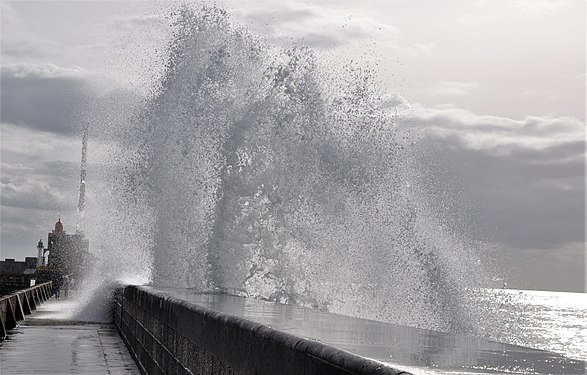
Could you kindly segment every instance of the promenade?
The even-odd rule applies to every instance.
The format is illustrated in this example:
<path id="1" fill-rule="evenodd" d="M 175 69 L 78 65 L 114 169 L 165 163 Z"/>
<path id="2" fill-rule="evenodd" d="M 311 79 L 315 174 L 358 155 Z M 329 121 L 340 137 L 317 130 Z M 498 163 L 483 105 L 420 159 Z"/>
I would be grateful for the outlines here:
<path id="1" fill-rule="evenodd" d="M 44 303 L 38 306 L 32 315 L 27 315 L 25 320 L 20 322 L 17 328 L 9 331 L 7 339 L 0 342 L 0 374 L 4 375 L 21 374 L 76 374 L 99 375 L 140 375 L 139 370 L 117 332 L 111 324 L 69 321 L 55 318 L 61 314 L 72 304 L 67 301 L 50 299 Z"/>
<path id="2" fill-rule="evenodd" d="M 6 314 L 4 320 L 8 335 L 6 340 L 0 342 L 0 374 L 82 374 L 139 375 L 140 371 L 130 355 L 124 339 L 137 359 L 144 374 L 175 374 L 340 375 L 467 374 L 525 373 L 530 374 L 582 374 L 586 368 L 584 361 L 568 358 L 560 354 L 477 338 L 409 327 L 329 313 L 291 305 L 221 294 L 201 294 L 188 289 L 162 288 L 129 285 L 119 287 L 113 297 L 113 325 L 108 323 L 70 321 L 72 301 L 49 299 L 47 291 L 36 296 L 23 294 L 20 304 L 28 308 L 34 302 L 36 309 L 22 320 L 14 304 L 0 306 Z M 14 316 L 20 324 L 15 329 Z"/>

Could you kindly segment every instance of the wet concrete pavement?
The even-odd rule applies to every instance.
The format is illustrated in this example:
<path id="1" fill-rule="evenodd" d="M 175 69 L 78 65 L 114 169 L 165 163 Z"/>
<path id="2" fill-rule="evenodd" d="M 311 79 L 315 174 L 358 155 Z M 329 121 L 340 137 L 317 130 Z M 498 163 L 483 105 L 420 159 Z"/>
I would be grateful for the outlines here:
<path id="1" fill-rule="evenodd" d="M 11 331 L 7 339 L 0 343 L 0 374 L 4 375 L 21 374 L 37 374 L 140 375 L 139 371 L 122 340 L 111 324 L 80 322 L 46 318 L 51 316 L 65 304 L 58 301 L 50 300 L 41 306 L 38 311 L 21 322 L 19 327 Z"/>

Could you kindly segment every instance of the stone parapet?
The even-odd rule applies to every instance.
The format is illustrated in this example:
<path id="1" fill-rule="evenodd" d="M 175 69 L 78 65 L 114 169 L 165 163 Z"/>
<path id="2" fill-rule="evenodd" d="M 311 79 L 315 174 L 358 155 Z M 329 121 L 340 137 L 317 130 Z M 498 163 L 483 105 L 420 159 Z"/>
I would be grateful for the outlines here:
<path id="1" fill-rule="evenodd" d="M 143 374 L 171 374 L 186 375 L 190 374 L 253 375 L 280 375 L 391 374 L 395 375 L 407 373 L 368 359 L 322 343 L 282 332 L 265 325 L 189 303 L 141 286 L 126 286 L 118 289 L 114 301 L 114 323 Z"/>

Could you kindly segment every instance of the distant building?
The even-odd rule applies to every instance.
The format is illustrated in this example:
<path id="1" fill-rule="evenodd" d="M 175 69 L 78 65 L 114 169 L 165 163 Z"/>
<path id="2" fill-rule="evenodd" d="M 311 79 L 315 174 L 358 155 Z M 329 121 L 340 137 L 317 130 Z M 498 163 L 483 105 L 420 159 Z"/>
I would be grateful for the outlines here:
<path id="1" fill-rule="evenodd" d="M 36 266 L 37 262 L 37 257 L 26 257 L 24 262 L 22 261 L 16 261 L 8 258 L 3 261 L 0 261 L 0 295 L 6 295 L 18 290 L 26 288 L 34 284 L 34 280 L 36 280 L 37 274 Z"/>
<path id="2" fill-rule="evenodd" d="M 67 275 L 70 279 L 80 280 L 87 271 L 93 257 L 89 252 L 89 241 L 80 233 L 70 235 L 65 232 L 63 224 L 60 219 L 56 223 L 52 232 L 48 234 L 47 248 L 43 249 L 44 245 L 41 239 L 37 244 L 38 257 L 26 257 L 24 262 L 8 259 L 0 262 L 0 295 L 9 294 L 17 290 L 26 288 L 37 283 L 48 281 L 53 281 L 54 292 L 60 288 L 63 277 Z"/>
<path id="3" fill-rule="evenodd" d="M 70 275 L 77 280 L 84 272 L 90 259 L 89 248 L 89 240 L 84 238 L 83 234 L 67 234 L 64 230 L 63 224 L 60 219 L 56 223 L 53 231 L 48 234 L 48 242 L 47 246 L 48 256 L 46 270 L 53 273 L 57 273 L 61 275 Z"/>

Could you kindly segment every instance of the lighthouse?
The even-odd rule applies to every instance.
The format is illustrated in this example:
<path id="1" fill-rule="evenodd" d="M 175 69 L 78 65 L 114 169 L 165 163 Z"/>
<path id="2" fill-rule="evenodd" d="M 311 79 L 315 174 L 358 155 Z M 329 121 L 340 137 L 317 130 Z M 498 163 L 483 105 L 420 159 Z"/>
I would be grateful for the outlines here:
<path id="1" fill-rule="evenodd" d="M 40 239 L 37 245 L 38 254 L 37 261 L 37 267 L 39 267 L 43 266 L 43 255 L 44 245 L 42 241 L 42 239 Z"/>

